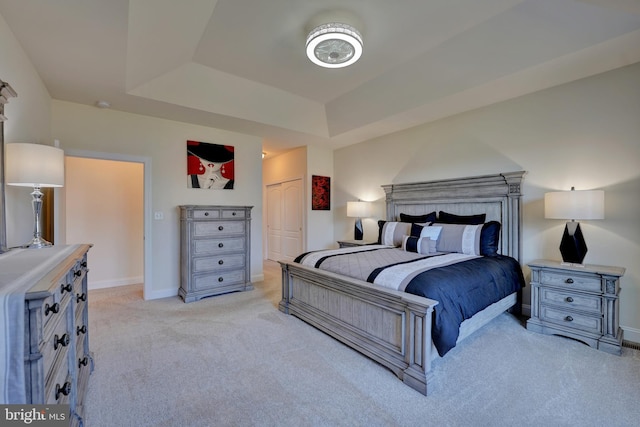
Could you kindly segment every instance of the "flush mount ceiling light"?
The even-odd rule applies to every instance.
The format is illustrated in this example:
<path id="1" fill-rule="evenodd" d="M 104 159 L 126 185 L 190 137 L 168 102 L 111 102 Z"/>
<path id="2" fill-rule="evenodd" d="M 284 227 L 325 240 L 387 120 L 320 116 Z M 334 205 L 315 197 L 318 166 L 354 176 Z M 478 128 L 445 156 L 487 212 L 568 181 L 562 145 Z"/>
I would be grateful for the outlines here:
<path id="1" fill-rule="evenodd" d="M 363 43 L 361 34 L 353 27 L 347 24 L 334 22 L 320 25 L 311 30 L 307 38 L 306 47 L 307 56 L 314 63 L 320 66 L 328 68 L 340 68 L 348 66 L 356 62 L 362 54 L 363 48 Z"/>

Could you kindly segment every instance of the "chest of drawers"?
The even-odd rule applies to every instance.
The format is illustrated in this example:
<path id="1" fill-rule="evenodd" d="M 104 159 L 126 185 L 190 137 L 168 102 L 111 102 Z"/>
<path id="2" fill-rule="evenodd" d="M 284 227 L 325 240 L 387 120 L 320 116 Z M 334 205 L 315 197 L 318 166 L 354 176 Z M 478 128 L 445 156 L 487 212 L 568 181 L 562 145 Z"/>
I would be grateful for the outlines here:
<path id="1" fill-rule="evenodd" d="M 24 334 L 24 344 L 20 353 L 24 361 L 24 379 L 16 388 L 24 397 L 20 403 L 39 405 L 49 405 L 58 404 L 69 405 L 68 419 L 71 426 L 82 426 L 86 391 L 90 374 L 93 369 L 93 358 L 89 348 L 87 296 L 87 255 L 90 245 L 70 245 L 28 250 L 22 249 L 13 250 L 0 256 L 0 270 L 2 274 L 2 285 L 23 288 L 24 300 L 21 306 L 24 312 L 24 322 L 16 322 L 11 334 Z"/>
<path id="2" fill-rule="evenodd" d="M 566 266 L 557 261 L 539 260 L 529 264 L 531 271 L 531 317 L 527 322 L 527 329 L 537 332 L 566 336 L 583 342 L 595 348 L 614 354 L 621 354 L 623 332 L 619 325 L 619 308 L 620 278 L 624 275 L 625 269 L 618 267 L 589 265 L 583 266 Z"/>
<path id="3" fill-rule="evenodd" d="M 250 279 L 250 242 L 251 206 L 220 206 L 186 205 L 180 206 L 181 238 L 181 280 L 179 295 L 187 303 L 206 297 L 236 291 L 241 291 L 253 289 Z"/>

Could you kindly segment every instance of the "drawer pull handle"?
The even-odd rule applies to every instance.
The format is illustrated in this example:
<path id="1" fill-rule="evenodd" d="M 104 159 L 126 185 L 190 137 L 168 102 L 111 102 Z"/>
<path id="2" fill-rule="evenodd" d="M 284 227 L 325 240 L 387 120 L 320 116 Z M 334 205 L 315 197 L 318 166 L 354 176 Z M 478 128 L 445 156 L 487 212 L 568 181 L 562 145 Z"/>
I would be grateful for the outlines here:
<path id="1" fill-rule="evenodd" d="M 58 313 L 60 307 L 58 303 L 55 303 L 51 306 L 48 304 L 45 305 L 45 316 L 48 316 L 50 312 L 51 313 Z"/>
<path id="2" fill-rule="evenodd" d="M 568 322 L 574 321 L 572 320 L 574 319 L 570 316 L 566 316 L 564 320 Z"/>
<path id="3" fill-rule="evenodd" d="M 85 334 L 87 329 L 86 330 L 86 325 L 82 325 L 77 327 L 77 335 L 84 334 Z"/>
<path id="4" fill-rule="evenodd" d="M 70 340 L 69 335 L 65 333 L 60 337 L 56 334 L 54 337 L 54 350 L 57 350 L 59 345 L 63 347 L 65 347 L 70 344 Z"/>
<path id="5" fill-rule="evenodd" d="M 223 282 L 224 278 L 223 280 L 223 277 L 219 277 L 218 280 L 218 282 Z"/>
<path id="6" fill-rule="evenodd" d="M 571 278 L 567 278 L 565 281 L 565 283 L 569 284 L 573 284 L 574 282 L 575 281 Z"/>
<path id="7" fill-rule="evenodd" d="M 85 301 L 86 301 L 86 294 L 84 293 L 82 294 L 77 294 L 76 302 Z"/>
<path id="8" fill-rule="evenodd" d="M 218 263 L 219 265 L 223 265 L 224 263 L 224 261 L 223 260 L 219 260 Z"/>
<path id="9" fill-rule="evenodd" d="M 60 396 L 60 394 L 67 396 L 71 391 L 71 385 L 69 382 L 65 382 L 63 386 L 61 386 L 58 384 L 56 384 L 56 390 L 55 399 L 58 400 Z"/>
<path id="10" fill-rule="evenodd" d="M 572 297 L 568 297 L 564 299 L 566 300 L 565 301 L 569 303 L 572 303 L 574 301 Z"/>
<path id="11" fill-rule="evenodd" d="M 204 215 L 205 216 L 209 216 L 209 212 L 205 212 Z"/>
<path id="12" fill-rule="evenodd" d="M 61 294 L 64 294 L 65 290 L 67 292 L 71 292 L 72 290 L 72 284 L 61 284 Z"/>
<path id="13" fill-rule="evenodd" d="M 221 225 L 221 226 L 218 227 L 218 230 L 221 231 L 225 228 Z"/>
<path id="14" fill-rule="evenodd" d="M 78 368 L 81 368 L 83 366 L 87 366 L 88 362 L 88 358 L 85 356 L 84 358 L 80 359 L 78 359 Z"/>
<path id="15" fill-rule="evenodd" d="M 87 266 L 87 262 L 85 261 L 81 263 L 81 266 L 84 268 L 88 267 Z"/>
<path id="16" fill-rule="evenodd" d="M 236 216 L 236 212 L 234 212 L 233 211 L 232 216 Z"/>
<path id="17" fill-rule="evenodd" d="M 79 277 L 82 275 L 82 271 L 80 270 L 78 270 L 74 272 L 74 276 Z"/>
<path id="18" fill-rule="evenodd" d="M 220 248 L 221 248 L 225 245 L 223 243 L 219 243 L 218 246 Z"/>

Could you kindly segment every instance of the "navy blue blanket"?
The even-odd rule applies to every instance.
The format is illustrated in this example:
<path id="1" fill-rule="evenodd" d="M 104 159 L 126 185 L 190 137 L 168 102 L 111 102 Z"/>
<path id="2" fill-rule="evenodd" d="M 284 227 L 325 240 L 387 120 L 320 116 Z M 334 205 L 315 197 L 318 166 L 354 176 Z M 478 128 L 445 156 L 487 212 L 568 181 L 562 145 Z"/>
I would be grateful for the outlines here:
<path id="1" fill-rule="evenodd" d="M 459 328 L 462 322 L 492 304 L 524 287 L 523 273 L 518 262 L 510 257 L 498 255 L 490 257 L 479 257 L 441 266 L 433 267 L 420 272 L 408 281 L 404 289 L 396 288 L 406 292 L 438 301 L 440 303 L 434 307 L 434 318 L 432 324 L 432 338 L 438 353 L 442 356 L 455 346 L 459 333 Z M 303 263 L 303 259 L 317 268 L 332 270 L 329 266 L 325 268 L 325 261 L 332 259 L 342 259 L 346 263 L 358 263 L 355 259 L 363 252 L 383 254 L 369 264 L 373 267 L 374 262 L 380 262 L 379 267 L 374 268 L 360 279 L 372 283 L 379 283 L 375 280 L 385 270 L 398 265 L 418 263 L 423 259 L 438 257 L 444 254 L 437 254 L 407 258 L 407 252 L 400 252 L 403 256 L 399 258 L 390 256 L 391 252 L 399 249 L 372 246 L 371 248 L 358 248 L 359 253 L 346 253 L 341 250 L 312 252 L 300 255 L 294 262 Z M 314 258 L 305 259 L 308 254 L 318 255 Z M 392 258 L 396 258 L 395 262 L 386 262 Z"/>
<path id="2" fill-rule="evenodd" d="M 525 284 L 523 274 L 519 264 L 514 258 L 503 256 L 495 256 L 472 259 L 444 267 L 435 268 L 424 272 L 415 277 L 406 288 L 406 292 L 436 300 L 440 303 L 434 308 L 434 321 L 432 327 L 432 340 L 441 357 L 455 346 L 459 333 L 460 324 L 493 303 L 521 289 Z"/>

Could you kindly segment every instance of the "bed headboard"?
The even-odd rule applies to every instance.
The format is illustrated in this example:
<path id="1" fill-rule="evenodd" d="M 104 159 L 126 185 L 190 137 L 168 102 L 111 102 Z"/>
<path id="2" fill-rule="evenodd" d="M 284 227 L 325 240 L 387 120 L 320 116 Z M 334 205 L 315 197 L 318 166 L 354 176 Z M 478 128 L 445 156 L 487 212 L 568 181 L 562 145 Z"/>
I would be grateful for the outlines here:
<path id="1" fill-rule="evenodd" d="M 521 184 L 525 171 L 520 171 L 491 175 L 402 184 L 391 184 L 382 186 L 386 194 L 386 213 L 388 221 L 397 221 L 400 213 L 414 215 L 425 214 L 435 211 L 443 211 L 460 215 L 468 215 L 486 213 L 486 221 L 494 220 L 501 222 L 500 248 L 499 253 L 513 257 L 521 263 Z"/>

